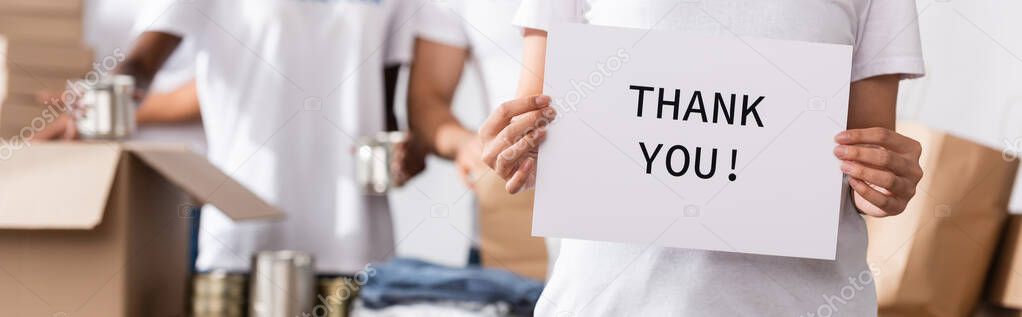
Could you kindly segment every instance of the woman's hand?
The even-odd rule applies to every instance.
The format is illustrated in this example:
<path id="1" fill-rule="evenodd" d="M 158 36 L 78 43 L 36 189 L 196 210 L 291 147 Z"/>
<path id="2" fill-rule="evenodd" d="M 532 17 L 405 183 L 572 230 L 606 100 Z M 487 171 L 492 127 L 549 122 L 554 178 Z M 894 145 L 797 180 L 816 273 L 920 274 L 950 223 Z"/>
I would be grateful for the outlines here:
<path id="1" fill-rule="evenodd" d="M 506 190 L 510 193 L 514 194 L 534 186 L 538 148 L 544 139 L 547 125 L 555 119 L 556 113 L 550 105 L 550 98 L 546 96 L 532 96 L 515 99 L 504 103 L 492 113 L 480 129 L 479 135 L 482 142 L 482 161 L 493 169 L 503 179 L 507 181 Z"/>
<path id="2" fill-rule="evenodd" d="M 885 128 L 868 128 L 864 129 L 853 129 L 841 132 L 834 138 L 839 145 L 835 149 L 834 154 L 842 160 L 841 167 L 842 172 L 849 176 L 849 183 L 854 192 L 854 203 L 862 213 L 876 217 L 883 217 L 896 215 L 902 212 L 916 192 L 916 187 L 923 175 L 919 162 L 921 147 L 917 141 Z"/>

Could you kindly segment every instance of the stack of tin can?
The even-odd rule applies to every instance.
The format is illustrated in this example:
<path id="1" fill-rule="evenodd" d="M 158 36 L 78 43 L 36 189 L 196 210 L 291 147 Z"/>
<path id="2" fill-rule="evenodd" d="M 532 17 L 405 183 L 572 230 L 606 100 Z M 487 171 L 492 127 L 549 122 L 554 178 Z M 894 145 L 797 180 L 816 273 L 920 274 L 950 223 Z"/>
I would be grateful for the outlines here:
<path id="1" fill-rule="evenodd" d="M 317 308 L 318 312 L 326 312 L 320 316 L 330 317 L 348 317 L 351 305 L 358 293 L 359 286 L 353 281 L 351 277 L 333 277 L 331 278 L 320 278 L 318 282 L 318 289 Z"/>
<path id="2" fill-rule="evenodd" d="M 247 309 L 247 278 L 241 274 L 232 274 L 224 272 L 213 272 L 209 274 L 197 275 L 193 280 L 192 317 L 241 317 L 246 315 Z"/>

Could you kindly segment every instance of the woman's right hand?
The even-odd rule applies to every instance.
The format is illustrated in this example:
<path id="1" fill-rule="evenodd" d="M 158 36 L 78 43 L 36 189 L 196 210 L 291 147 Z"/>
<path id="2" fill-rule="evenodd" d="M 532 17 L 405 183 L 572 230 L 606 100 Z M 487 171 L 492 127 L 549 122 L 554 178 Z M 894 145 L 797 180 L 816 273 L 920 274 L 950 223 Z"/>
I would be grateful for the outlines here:
<path id="1" fill-rule="evenodd" d="M 506 190 L 510 193 L 515 194 L 525 189 L 529 189 L 534 186 L 538 151 L 539 146 L 545 138 L 547 126 L 555 119 L 556 113 L 550 105 L 551 99 L 547 96 L 532 96 L 515 99 L 504 103 L 491 114 L 480 129 L 479 135 L 482 142 L 482 160 L 502 178 L 506 181 Z"/>

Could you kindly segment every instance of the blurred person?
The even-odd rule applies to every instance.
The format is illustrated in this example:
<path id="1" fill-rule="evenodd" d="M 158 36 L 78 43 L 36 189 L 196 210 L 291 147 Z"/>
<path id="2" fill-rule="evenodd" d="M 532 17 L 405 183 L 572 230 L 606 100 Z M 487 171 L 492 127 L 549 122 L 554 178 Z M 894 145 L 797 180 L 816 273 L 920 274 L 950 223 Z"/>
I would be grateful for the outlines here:
<path id="1" fill-rule="evenodd" d="M 853 195 L 843 205 L 840 218 L 836 261 L 830 261 L 564 239 L 552 277 L 543 293 L 536 315 L 611 316 L 637 315 L 670 316 L 739 316 L 816 315 L 827 302 L 828 295 L 839 292 L 862 274 L 871 274 L 866 262 L 866 229 L 862 216 L 885 217 L 902 213 L 921 176 L 919 143 L 894 132 L 896 102 L 899 80 L 923 75 L 915 2 L 911 0 L 843 0 L 826 2 L 730 0 L 716 0 L 687 3 L 665 0 L 612 1 L 594 0 L 563 1 L 523 0 L 514 22 L 524 28 L 523 65 L 517 99 L 505 103 L 489 117 L 480 130 L 484 161 L 508 181 L 507 191 L 517 193 L 534 185 L 538 147 L 546 133 L 542 125 L 557 116 L 548 96 L 541 96 L 548 26 L 557 21 L 649 29 L 661 28 L 730 36 L 735 35 L 853 45 L 848 130 L 835 136 L 837 155 Z M 851 316 L 876 316 L 877 310 L 875 288 L 871 285 L 859 285 L 853 298 L 841 298 L 836 314 Z"/>
<path id="2" fill-rule="evenodd" d="M 452 110 L 452 101 L 466 66 L 472 64 L 482 82 L 485 113 L 489 112 L 503 101 L 513 98 L 518 77 L 508 74 L 516 74 L 520 68 L 522 37 L 519 29 L 510 24 L 519 4 L 517 0 L 485 0 L 477 1 L 454 0 L 442 2 L 433 2 L 423 7 L 417 16 L 419 20 L 414 56 L 410 74 L 408 101 L 409 123 L 418 140 L 422 141 L 432 153 L 454 162 L 462 180 L 482 200 L 498 201 L 516 206 L 522 211 L 520 217 L 531 220 L 532 195 L 510 197 L 503 189 L 503 182 L 491 181 L 485 178 L 498 179 L 481 160 L 481 144 L 474 130 L 467 127 L 456 118 Z M 480 264 L 478 245 L 473 245 L 469 258 L 469 264 Z M 548 239 L 549 257 L 552 261 L 556 255 L 556 240 Z M 526 231 L 518 240 L 534 239 Z M 477 214 L 476 231 L 481 216 Z"/>
<path id="3" fill-rule="evenodd" d="M 357 273 L 369 263 L 384 260 L 393 254 L 395 247 L 392 222 L 387 197 L 364 194 L 355 180 L 354 144 L 357 138 L 396 128 L 397 122 L 391 107 L 399 66 L 409 58 L 412 42 L 409 22 L 416 7 L 412 0 L 340 1 L 299 1 L 245 2 L 238 0 L 166 1 L 160 15 L 151 20 L 115 73 L 133 76 L 141 92 L 152 87 L 153 80 L 183 43 L 192 42 L 195 54 L 195 89 L 208 142 L 208 159 L 249 189 L 287 214 L 285 220 L 235 223 L 212 205 L 202 208 L 197 267 L 200 272 L 219 271 L 248 272 L 252 255 L 263 250 L 298 250 L 315 255 L 317 271 L 328 275 Z M 397 164 L 395 179 L 399 186 L 424 168 L 424 154 L 405 144 L 397 161 L 418 164 Z M 185 112 L 149 113 L 156 117 L 176 117 Z"/>
<path id="4" fill-rule="evenodd" d="M 187 40 L 168 60 L 157 75 L 147 96 L 141 102 L 136 114 L 139 129 L 133 139 L 164 142 L 184 142 L 200 153 L 205 153 L 205 141 L 194 80 L 194 54 L 191 43 Z M 84 37 L 87 45 L 93 50 L 96 68 L 106 67 L 105 60 L 111 57 L 115 60 L 125 58 L 128 51 L 137 38 L 166 8 L 158 2 L 137 0 L 91 0 L 85 2 Z M 33 137 L 38 139 L 75 138 L 77 133 L 69 116 L 61 116 Z M 60 99 L 60 91 L 42 91 L 37 94 L 38 101 L 45 104 Z M 108 73 L 108 69 L 95 69 L 99 73 Z"/>

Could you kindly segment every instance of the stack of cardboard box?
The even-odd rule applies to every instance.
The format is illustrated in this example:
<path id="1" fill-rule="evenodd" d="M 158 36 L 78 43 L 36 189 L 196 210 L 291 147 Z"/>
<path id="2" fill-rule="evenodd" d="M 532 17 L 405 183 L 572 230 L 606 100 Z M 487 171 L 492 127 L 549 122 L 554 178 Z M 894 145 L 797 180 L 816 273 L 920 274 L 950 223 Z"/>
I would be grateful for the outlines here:
<path id="1" fill-rule="evenodd" d="M 6 99 L 0 107 L 0 136 L 9 137 L 16 135 L 44 110 L 44 105 L 37 100 L 37 93 L 44 91 L 61 92 L 66 86 L 68 79 L 82 78 L 92 68 L 93 54 L 83 42 L 83 0 L 0 0 L 0 34 L 7 39 L 7 52 L 3 55 L 8 73 L 8 79 L 5 85 L 7 93 Z"/>
<path id="2" fill-rule="evenodd" d="M 7 93 L 7 89 L 8 73 L 5 63 L 0 63 L 0 105 L 5 101 Z M 0 35 L 0 56 L 7 56 L 7 43 L 6 38 L 2 35 Z"/>

